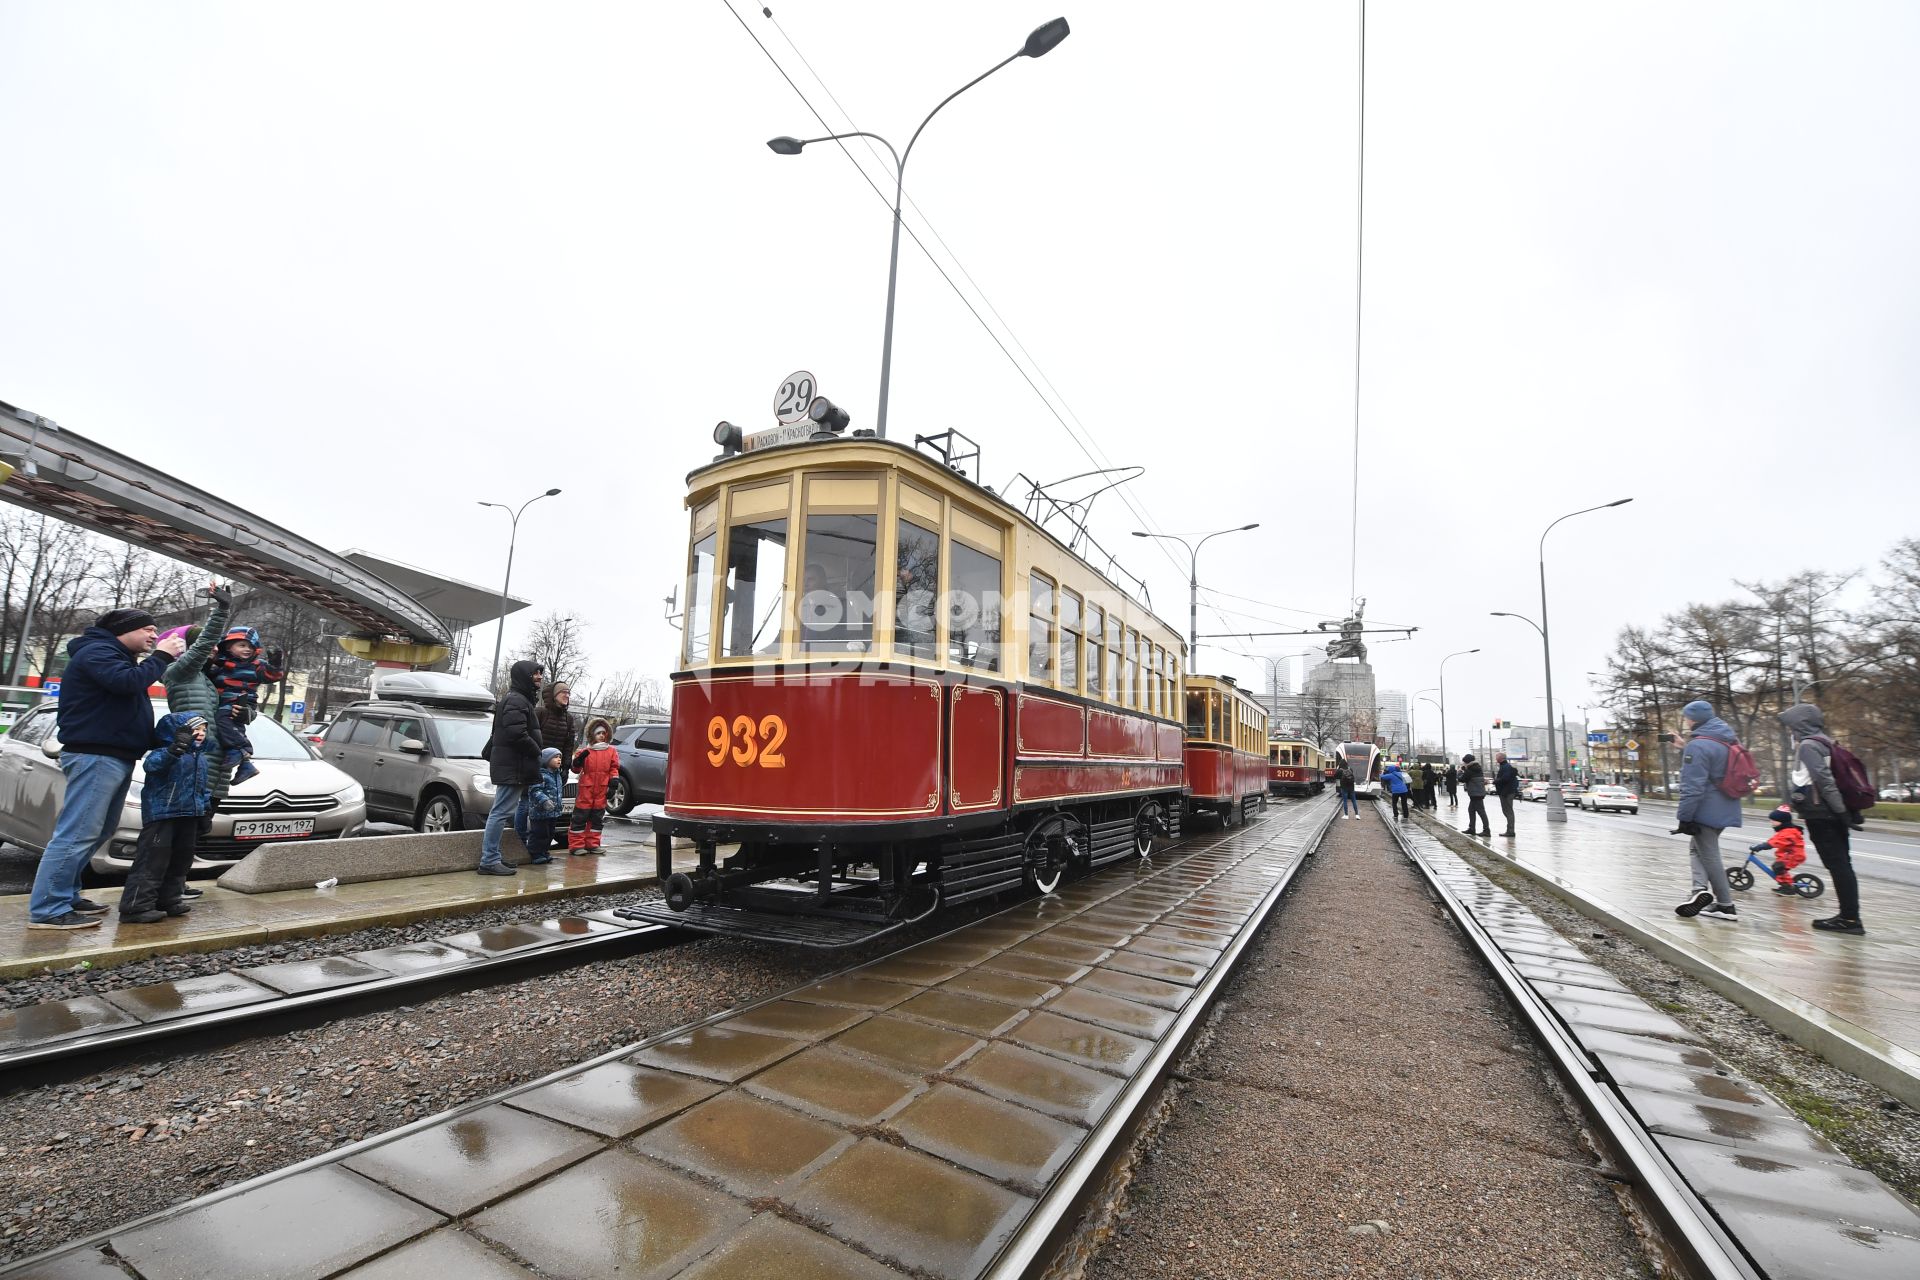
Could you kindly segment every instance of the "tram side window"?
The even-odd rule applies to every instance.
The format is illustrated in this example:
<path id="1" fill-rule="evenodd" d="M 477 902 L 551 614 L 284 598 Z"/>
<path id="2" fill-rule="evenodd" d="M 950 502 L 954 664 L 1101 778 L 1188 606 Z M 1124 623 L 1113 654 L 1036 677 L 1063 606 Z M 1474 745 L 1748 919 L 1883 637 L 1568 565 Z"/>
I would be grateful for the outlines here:
<path id="1" fill-rule="evenodd" d="M 956 540 L 950 542 L 952 586 L 949 622 L 948 661 L 988 671 L 1000 671 L 1001 622 L 1000 611 L 1001 567 L 999 559 Z"/>
<path id="2" fill-rule="evenodd" d="M 787 520 L 775 519 L 731 526 L 728 532 L 727 571 L 724 598 L 722 657 L 740 657 L 779 652 L 783 592 L 787 558 Z"/>
<path id="3" fill-rule="evenodd" d="M 930 660 L 936 657 L 937 625 L 934 611 L 939 592 L 940 538 L 935 532 L 904 518 L 898 521 L 895 575 L 895 617 L 894 648 L 899 653 Z"/>
<path id="4" fill-rule="evenodd" d="M 1207 718 L 1206 695 L 1198 691 L 1189 691 L 1186 696 L 1186 733 L 1189 738 L 1204 738 L 1207 734 Z"/>
<path id="5" fill-rule="evenodd" d="M 1030 577 L 1030 593 L 1027 680 L 1036 683 L 1056 683 L 1056 674 L 1052 662 L 1052 643 L 1054 587 L 1052 581 L 1034 572 Z"/>
<path id="6" fill-rule="evenodd" d="M 1097 607 L 1089 606 L 1086 627 L 1085 640 L 1086 644 L 1085 663 L 1088 697 L 1103 698 L 1107 696 L 1104 678 L 1104 662 L 1101 646 L 1104 629 L 1104 611 Z"/>
<path id="7" fill-rule="evenodd" d="M 717 545 L 717 533 L 709 533 L 694 543 L 687 576 L 685 603 L 685 659 L 689 666 L 707 662 L 710 656 L 712 621 L 712 593 Z"/>
<path id="8" fill-rule="evenodd" d="M 1071 692 L 1079 692 L 1080 680 L 1079 650 L 1081 633 L 1081 597 L 1063 588 L 1059 595 L 1060 665 L 1060 687 Z"/>
<path id="9" fill-rule="evenodd" d="M 1104 683 L 1108 699 L 1117 704 L 1125 705 L 1125 692 L 1120 680 L 1121 674 L 1123 632 L 1119 619 L 1109 612 L 1106 625 L 1105 676 Z"/>
<path id="10" fill-rule="evenodd" d="M 800 612 L 802 649 L 811 652 L 863 652 L 871 648 L 873 627 L 872 615 L 876 584 L 878 517 L 873 514 L 824 514 L 815 512 L 806 516 L 807 535 Z"/>

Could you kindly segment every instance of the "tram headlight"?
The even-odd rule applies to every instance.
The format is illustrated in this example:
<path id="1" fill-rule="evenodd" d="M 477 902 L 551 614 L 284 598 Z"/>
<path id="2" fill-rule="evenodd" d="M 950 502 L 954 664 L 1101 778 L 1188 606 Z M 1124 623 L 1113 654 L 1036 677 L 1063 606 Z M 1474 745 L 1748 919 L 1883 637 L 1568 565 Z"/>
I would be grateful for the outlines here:
<path id="1" fill-rule="evenodd" d="M 741 428 L 729 422 L 722 420 L 713 429 L 712 438 L 725 454 L 733 454 L 742 451 L 744 435 Z"/>
<path id="2" fill-rule="evenodd" d="M 849 413 L 834 404 L 824 396 L 816 396 L 808 406 L 808 417 L 824 431 L 843 432 L 851 421 Z"/>

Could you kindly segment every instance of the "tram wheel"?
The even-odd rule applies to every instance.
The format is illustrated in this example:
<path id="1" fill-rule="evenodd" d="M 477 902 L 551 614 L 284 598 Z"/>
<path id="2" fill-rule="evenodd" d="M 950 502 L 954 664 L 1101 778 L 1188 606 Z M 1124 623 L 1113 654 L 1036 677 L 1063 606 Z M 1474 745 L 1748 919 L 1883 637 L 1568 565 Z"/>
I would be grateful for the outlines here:
<path id="1" fill-rule="evenodd" d="M 1150 857 L 1153 852 L 1156 838 L 1167 830 L 1166 813 L 1163 805 L 1158 801 L 1148 801 L 1141 806 L 1135 817 L 1134 830 L 1134 840 L 1137 855 L 1142 858 Z"/>
<path id="2" fill-rule="evenodd" d="M 1036 824 L 1027 837 L 1023 862 L 1023 881 L 1028 888 L 1043 895 L 1049 895 L 1056 892 L 1071 862 L 1073 822 L 1064 815 L 1055 815 Z"/>

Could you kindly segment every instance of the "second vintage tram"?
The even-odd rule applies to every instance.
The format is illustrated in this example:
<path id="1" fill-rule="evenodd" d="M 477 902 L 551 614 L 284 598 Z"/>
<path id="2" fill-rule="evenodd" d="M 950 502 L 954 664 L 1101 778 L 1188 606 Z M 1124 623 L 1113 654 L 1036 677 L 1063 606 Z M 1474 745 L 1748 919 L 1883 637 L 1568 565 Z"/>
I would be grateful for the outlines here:
<path id="1" fill-rule="evenodd" d="M 1269 770 L 1268 785 L 1273 794 L 1316 795 L 1323 790 L 1333 766 L 1326 752 L 1309 742 L 1297 739 L 1275 739 L 1268 743 Z"/>
<path id="2" fill-rule="evenodd" d="M 1267 739 L 1268 714 L 1258 701 L 1237 687 L 1231 678 L 1195 675 L 1187 677 L 1185 761 L 1189 811 L 1212 813 L 1227 827 L 1243 821 L 1249 808 L 1266 803 L 1268 762 L 1261 748 Z"/>
<path id="3" fill-rule="evenodd" d="M 1183 638 L 1036 522 L 938 456 L 893 441 L 819 433 L 763 448 L 727 439 L 727 453 L 689 476 L 690 531 L 681 670 L 675 672 L 664 813 L 652 822 L 668 914 L 640 905 L 630 911 L 679 924 L 814 945 L 847 945 L 953 904 L 1022 886 L 1050 892 L 1067 873 L 1150 851 L 1155 840 L 1178 833 L 1185 798 Z M 674 840 L 692 843 L 699 865 L 681 873 L 671 866 Z"/>

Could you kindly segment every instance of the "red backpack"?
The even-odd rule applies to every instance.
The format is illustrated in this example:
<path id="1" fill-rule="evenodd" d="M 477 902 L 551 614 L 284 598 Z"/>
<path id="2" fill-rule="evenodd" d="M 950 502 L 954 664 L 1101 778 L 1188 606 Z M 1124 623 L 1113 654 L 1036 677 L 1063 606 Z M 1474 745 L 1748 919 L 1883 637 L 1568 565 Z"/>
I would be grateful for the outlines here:
<path id="1" fill-rule="evenodd" d="M 1724 743 L 1727 750 L 1727 764 L 1725 772 L 1716 784 L 1723 795 L 1736 800 L 1744 800 L 1758 789 L 1759 773 L 1751 755 L 1738 740 Z"/>
<path id="2" fill-rule="evenodd" d="M 1863 811 L 1873 807 L 1877 798 L 1864 765 L 1854 754 L 1836 742 L 1829 740 L 1831 773 L 1846 807 L 1852 811 Z"/>

